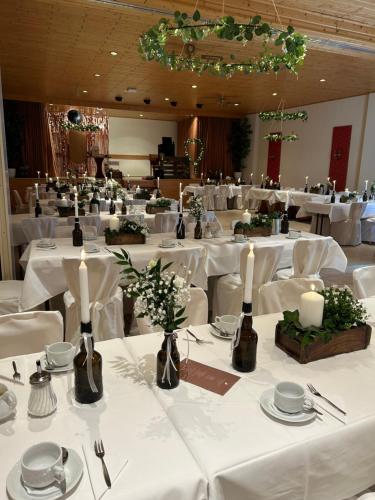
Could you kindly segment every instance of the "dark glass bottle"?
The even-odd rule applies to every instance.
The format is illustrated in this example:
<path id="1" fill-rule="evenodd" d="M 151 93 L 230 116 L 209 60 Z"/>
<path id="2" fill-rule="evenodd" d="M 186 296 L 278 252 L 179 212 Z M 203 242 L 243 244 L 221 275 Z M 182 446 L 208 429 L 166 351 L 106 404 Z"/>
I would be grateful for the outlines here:
<path id="1" fill-rule="evenodd" d="M 330 203 L 333 204 L 336 202 L 336 195 L 335 191 L 332 191 L 331 200 L 330 198 Z"/>
<path id="2" fill-rule="evenodd" d="M 308 191 L 308 186 L 309 185 L 305 184 L 304 192 L 307 193 Z"/>
<path id="3" fill-rule="evenodd" d="M 105 197 L 104 198 L 106 201 L 109 200 L 108 191 L 107 189 L 105 192 Z"/>
<path id="4" fill-rule="evenodd" d="M 176 341 L 173 334 L 166 332 L 161 348 L 157 355 L 157 384 L 159 388 L 166 389 L 173 389 L 179 385 L 180 373 L 180 356 L 177 348 Z M 163 378 L 164 373 L 167 360 L 167 347 L 168 337 L 170 337 L 171 349 L 171 357 L 174 365 L 176 369 L 170 364 L 169 376 L 169 381 L 167 375 Z"/>
<path id="5" fill-rule="evenodd" d="M 113 215 L 115 214 L 116 210 L 115 204 L 113 199 L 112 197 L 110 203 L 109 212 L 112 216 Z"/>
<path id="6" fill-rule="evenodd" d="M 35 217 L 37 218 L 42 214 L 42 210 L 39 202 L 39 199 L 36 199 L 35 212 Z"/>
<path id="7" fill-rule="evenodd" d="M 159 188 L 157 188 L 155 196 L 156 198 L 160 198 L 162 197 L 161 192 Z"/>
<path id="8" fill-rule="evenodd" d="M 233 349 L 232 358 L 232 365 L 235 370 L 242 372 L 251 372 L 255 370 L 256 366 L 256 360 L 258 336 L 253 328 L 252 311 L 252 303 L 243 303 L 242 312 L 243 310 L 244 315 L 241 328 L 237 334 L 239 337 L 238 345 Z"/>
<path id="9" fill-rule="evenodd" d="M 203 179 L 201 178 L 200 182 L 200 186 L 203 187 L 204 185 Z"/>
<path id="10" fill-rule="evenodd" d="M 363 194 L 362 200 L 363 202 L 367 202 L 368 200 L 368 198 L 367 191 L 364 191 Z"/>
<path id="11" fill-rule="evenodd" d="M 197 239 L 202 239 L 203 233 L 202 227 L 200 219 L 199 218 L 196 222 L 196 224 L 194 230 L 194 238 Z"/>
<path id="12" fill-rule="evenodd" d="M 79 218 L 75 218 L 75 223 L 73 231 L 72 230 L 73 246 L 74 246 L 78 247 L 83 246 L 83 235 L 82 231 L 80 227 Z"/>
<path id="13" fill-rule="evenodd" d="M 289 232 L 289 225 L 288 214 L 287 210 L 285 210 L 281 218 L 280 233 L 284 234 L 288 234 Z"/>
<path id="14" fill-rule="evenodd" d="M 97 192 L 94 192 L 93 196 L 90 201 L 89 209 L 90 213 L 95 213 L 99 214 L 100 212 L 100 202 L 97 198 Z"/>
<path id="15" fill-rule="evenodd" d="M 179 219 L 176 228 L 176 238 L 179 239 L 185 239 L 185 225 L 183 221 L 183 214 L 181 213 L 179 213 Z"/>
<path id="16" fill-rule="evenodd" d="M 325 195 L 329 195 L 330 193 L 330 184 L 327 184 L 326 187 Z"/>
<path id="17" fill-rule="evenodd" d="M 98 392 L 93 392 L 89 383 L 87 371 L 87 353 L 83 337 L 81 335 L 80 344 L 80 350 L 74 358 L 73 364 L 74 366 L 75 390 L 75 398 L 79 403 L 86 404 L 94 403 L 102 398 L 103 392 L 102 369 L 102 359 L 101 354 L 94 350 L 94 341 L 93 337 L 89 337 L 88 342 L 91 342 L 93 351 L 91 361 L 92 359 L 92 365 L 93 379 L 98 390 Z M 81 323 L 81 333 L 92 333 L 92 329 L 91 322 L 87 323 Z"/>
<path id="18" fill-rule="evenodd" d="M 60 189 L 60 187 L 57 191 L 57 193 L 56 198 L 58 199 L 62 199 L 62 195 Z"/>
<path id="19" fill-rule="evenodd" d="M 260 189 L 264 189 L 264 184 L 262 180 L 260 187 Z"/>
<path id="20" fill-rule="evenodd" d="M 124 215 L 128 214 L 127 213 L 127 207 L 125 201 L 125 200 L 122 201 L 121 212 Z"/>

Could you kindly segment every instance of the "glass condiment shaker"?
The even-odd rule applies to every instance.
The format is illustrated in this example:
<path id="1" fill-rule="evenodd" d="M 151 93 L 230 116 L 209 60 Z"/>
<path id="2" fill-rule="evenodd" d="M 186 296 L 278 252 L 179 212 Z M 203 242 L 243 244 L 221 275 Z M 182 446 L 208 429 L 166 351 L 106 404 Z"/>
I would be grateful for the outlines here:
<path id="1" fill-rule="evenodd" d="M 35 417 L 44 417 L 49 415 L 55 411 L 57 406 L 57 398 L 51 384 L 51 375 L 49 372 L 42 370 L 40 360 L 36 361 L 37 371 L 31 375 L 29 380 L 31 385 L 31 390 L 28 402 L 28 414 Z"/>

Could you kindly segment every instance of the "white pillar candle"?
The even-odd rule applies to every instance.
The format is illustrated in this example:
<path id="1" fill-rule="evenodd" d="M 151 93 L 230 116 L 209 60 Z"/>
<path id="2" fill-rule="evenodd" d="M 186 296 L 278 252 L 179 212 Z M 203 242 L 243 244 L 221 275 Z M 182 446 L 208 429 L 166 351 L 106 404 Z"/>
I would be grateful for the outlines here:
<path id="1" fill-rule="evenodd" d="M 79 193 L 75 192 L 74 196 L 75 200 L 74 198 L 75 213 L 75 217 L 78 218 L 78 194 Z"/>
<path id="2" fill-rule="evenodd" d="M 349 189 L 347 188 L 345 188 L 345 193 L 349 194 Z"/>
<path id="3" fill-rule="evenodd" d="M 208 184 L 210 182 L 210 178 L 208 176 L 207 181 Z"/>
<path id="4" fill-rule="evenodd" d="M 82 249 L 81 256 L 81 263 L 79 267 L 79 281 L 80 289 L 81 311 L 81 322 L 86 323 L 90 323 L 89 295 L 88 272 L 87 267 L 85 263 L 85 253 Z"/>
<path id="5" fill-rule="evenodd" d="M 112 231 L 119 231 L 120 227 L 120 222 L 119 218 L 115 215 L 110 219 L 109 224 L 109 229 Z"/>
<path id="6" fill-rule="evenodd" d="M 182 190 L 182 184 L 180 181 L 179 186 L 179 195 L 181 198 Z"/>
<path id="7" fill-rule="evenodd" d="M 250 224 L 251 220 L 251 215 L 248 210 L 247 208 L 243 213 L 242 216 L 242 222 L 248 224 Z"/>
<path id="8" fill-rule="evenodd" d="M 52 177 L 49 177 L 49 183 L 52 183 L 53 181 Z"/>
<path id="9" fill-rule="evenodd" d="M 239 177 L 238 180 L 238 184 L 242 183 L 241 182 L 241 177 Z"/>
<path id="10" fill-rule="evenodd" d="M 39 180 L 40 178 L 40 171 L 37 171 L 37 176 Z"/>
<path id="11" fill-rule="evenodd" d="M 365 191 L 367 191 L 368 187 L 368 180 L 365 180 Z"/>
<path id="12" fill-rule="evenodd" d="M 309 176 L 306 176 L 305 179 L 305 184 L 309 183 L 308 182 Z"/>
<path id="13" fill-rule="evenodd" d="M 254 264 L 255 258 L 253 250 L 254 246 L 253 243 L 250 243 L 250 250 L 247 258 L 246 269 L 245 281 L 244 298 L 244 302 L 247 303 L 251 303 L 252 301 L 252 288 L 253 282 Z"/>
<path id="14" fill-rule="evenodd" d="M 273 186 L 273 180 L 271 178 L 270 185 L 271 186 Z"/>
<path id="15" fill-rule="evenodd" d="M 38 201 L 39 197 L 38 189 L 38 185 L 36 182 L 35 184 L 35 192 L 36 198 Z"/>
<path id="16" fill-rule="evenodd" d="M 157 188 L 159 189 L 160 182 L 160 178 L 158 176 L 157 178 Z"/>
<path id="17" fill-rule="evenodd" d="M 335 191 L 336 185 L 336 180 L 333 180 L 333 191 Z"/>
<path id="18" fill-rule="evenodd" d="M 322 325 L 324 306 L 324 299 L 322 295 L 318 294 L 315 290 L 315 286 L 313 284 L 311 287 L 311 291 L 302 294 L 300 298 L 299 315 L 299 320 L 302 326 L 305 327 L 314 326 L 319 327 Z"/>

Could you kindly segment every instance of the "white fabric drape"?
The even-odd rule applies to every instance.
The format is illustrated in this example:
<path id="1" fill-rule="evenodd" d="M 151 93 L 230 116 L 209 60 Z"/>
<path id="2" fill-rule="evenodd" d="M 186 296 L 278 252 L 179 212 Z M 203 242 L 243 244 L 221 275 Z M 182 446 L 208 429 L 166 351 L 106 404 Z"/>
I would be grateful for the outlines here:
<path id="1" fill-rule="evenodd" d="M 20 303 L 22 292 L 23 281 L 11 280 L 6 281 L 0 281 L 0 315 L 15 313 L 20 312 Z"/>
<path id="2" fill-rule="evenodd" d="M 165 233 L 174 232 L 176 228 L 177 222 L 179 217 L 177 212 L 168 212 L 164 213 L 155 214 L 153 233 Z"/>
<path id="3" fill-rule="evenodd" d="M 229 198 L 229 186 L 225 185 L 220 185 L 222 186 L 218 186 L 215 192 L 214 199 L 214 204 L 215 210 L 217 210 L 222 211 L 227 210 L 227 198 Z"/>
<path id="4" fill-rule="evenodd" d="M 368 266 L 361 268 L 355 269 L 353 272 L 353 287 L 354 295 L 359 299 L 361 299 L 375 296 L 375 266 Z"/>
<path id="5" fill-rule="evenodd" d="M 58 223 L 58 219 L 55 217 L 39 217 L 37 218 L 24 218 L 21 222 L 22 229 L 28 241 L 45 238 L 55 238 L 55 228 Z"/>
<path id="6" fill-rule="evenodd" d="M 353 202 L 351 205 L 348 219 L 340 222 L 331 222 L 331 234 L 334 239 L 342 246 L 348 245 L 353 246 L 359 245 L 362 241 L 361 232 L 361 218 L 365 211 L 366 207 L 366 203 L 358 202 Z"/>

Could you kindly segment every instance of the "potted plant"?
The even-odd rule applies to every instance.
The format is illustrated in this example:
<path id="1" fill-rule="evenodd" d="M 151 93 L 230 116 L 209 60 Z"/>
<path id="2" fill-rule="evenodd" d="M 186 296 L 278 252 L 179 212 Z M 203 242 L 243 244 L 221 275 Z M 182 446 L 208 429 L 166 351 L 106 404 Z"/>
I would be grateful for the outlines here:
<path id="1" fill-rule="evenodd" d="M 150 214 L 163 213 L 170 210 L 171 206 L 171 200 L 166 198 L 154 198 L 156 199 L 151 199 L 146 205 L 146 213 Z"/>
<path id="2" fill-rule="evenodd" d="M 106 227 L 105 234 L 105 241 L 107 245 L 135 244 L 144 244 L 146 240 L 146 236 L 149 231 L 147 226 L 140 224 L 135 221 L 125 219 L 120 226 L 119 230 L 112 230 Z"/>
<path id="3" fill-rule="evenodd" d="M 370 342 L 371 334 L 371 327 L 366 324 L 367 315 L 364 306 L 357 300 L 353 296 L 348 288 L 341 289 L 332 287 L 319 292 L 324 298 L 323 320 L 321 327 L 312 326 L 304 328 L 299 321 L 299 310 L 283 312 L 284 317 L 276 326 L 275 342 L 277 346 L 299 362 L 305 363 L 344 353 L 367 348 Z"/>
<path id="4" fill-rule="evenodd" d="M 233 120 L 231 130 L 230 138 L 229 143 L 234 169 L 235 169 L 234 176 L 237 179 L 242 176 L 241 171 L 244 167 L 243 162 L 248 155 L 250 151 L 251 141 L 250 136 L 252 132 L 250 124 L 247 117 L 246 118 Z"/>

